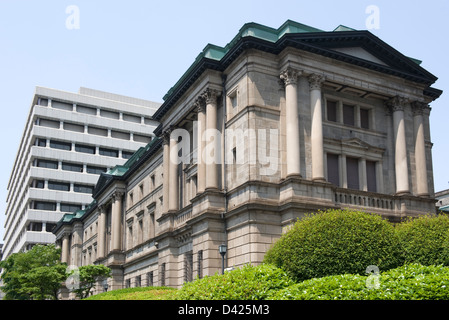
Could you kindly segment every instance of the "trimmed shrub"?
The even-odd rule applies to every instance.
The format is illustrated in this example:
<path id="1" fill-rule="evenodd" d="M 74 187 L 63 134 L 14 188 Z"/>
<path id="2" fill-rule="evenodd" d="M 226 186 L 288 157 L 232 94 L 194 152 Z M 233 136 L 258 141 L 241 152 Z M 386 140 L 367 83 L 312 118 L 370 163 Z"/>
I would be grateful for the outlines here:
<path id="1" fill-rule="evenodd" d="M 403 251 L 406 263 L 419 263 L 423 265 L 449 265 L 449 217 L 445 215 L 426 215 L 418 218 L 410 218 L 396 226 L 397 231 Z"/>
<path id="2" fill-rule="evenodd" d="M 277 300 L 445 300 L 449 299 L 449 267 L 437 266 L 424 266 L 417 264 L 409 264 L 401 267 L 397 268 L 381 273 L 378 278 L 379 287 L 377 288 L 367 285 L 367 276 L 345 274 L 307 280 L 276 292 L 272 292 L 268 299 Z"/>
<path id="3" fill-rule="evenodd" d="M 383 271 L 400 266 L 403 262 L 398 239 L 392 224 L 377 215 L 358 211 L 342 210 L 330 210 L 309 215 L 295 223 L 290 230 L 283 235 L 270 249 L 264 257 L 264 262 L 272 264 L 284 270 L 296 281 L 301 281 L 313 278 L 341 274 L 364 274 L 368 266 L 374 265 Z"/>
<path id="4" fill-rule="evenodd" d="M 273 291 L 279 290 L 294 284 L 284 271 L 271 265 L 265 265 L 255 266 L 247 265 L 242 268 L 227 272 L 223 275 L 219 274 L 212 276 L 207 276 L 189 283 L 185 283 L 183 287 L 176 292 L 173 298 L 179 300 L 264 300 Z"/>

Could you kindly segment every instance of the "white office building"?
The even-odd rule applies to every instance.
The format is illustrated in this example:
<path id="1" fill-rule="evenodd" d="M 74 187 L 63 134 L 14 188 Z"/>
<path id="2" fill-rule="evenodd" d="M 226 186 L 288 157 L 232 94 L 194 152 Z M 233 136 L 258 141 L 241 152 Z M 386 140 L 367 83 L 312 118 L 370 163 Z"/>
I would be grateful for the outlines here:
<path id="1" fill-rule="evenodd" d="M 147 145 L 153 137 L 153 131 L 159 124 L 151 118 L 153 114 L 158 108 L 160 103 L 84 88 L 80 88 L 78 93 L 67 92 L 41 87 L 36 87 L 29 114 L 9 180 L 8 189 L 3 252 L 4 259 L 14 252 L 26 250 L 38 243 L 55 243 L 55 235 L 51 233 L 52 229 L 64 214 L 84 209 L 92 202 L 92 193 L 100 174 L 117 165 L 125 163 L 139 147 Z"/>

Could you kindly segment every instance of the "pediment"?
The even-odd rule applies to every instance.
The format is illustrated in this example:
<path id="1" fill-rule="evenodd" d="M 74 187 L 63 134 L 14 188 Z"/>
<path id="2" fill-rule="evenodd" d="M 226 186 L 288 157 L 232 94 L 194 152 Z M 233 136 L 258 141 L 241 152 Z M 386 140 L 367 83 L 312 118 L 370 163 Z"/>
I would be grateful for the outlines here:
<path id="1" fill-rule="evenodd" d="M 366 50 L 360 47 L 344 47 L 342 48 L 335 48 L 332 50 L 336 51 L 361 59 L 379 64 L 386 66 L 390 66 Z"/>
<path id="2" fill-rule="evenodd" d="M 383 153 L 384 149 L 378 146 L 375 146 L 368 143 L 358 138 L 353 138 L 349 139 L 341 140 L 341 146 L 343 147 L 347 147 L 352 148 L 361 149 L 378 153 Z"/>

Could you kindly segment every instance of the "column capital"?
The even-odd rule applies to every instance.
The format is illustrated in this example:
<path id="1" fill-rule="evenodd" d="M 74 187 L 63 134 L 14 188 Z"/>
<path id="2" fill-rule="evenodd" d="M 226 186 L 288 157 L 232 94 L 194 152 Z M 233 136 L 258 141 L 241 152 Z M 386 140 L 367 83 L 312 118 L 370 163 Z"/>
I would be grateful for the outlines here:
<path id="1" fill-rule="evenodd" d="M 122 198 L 124 194 L 124 192 L 119 190 L 116 190 L 112 195 L 113 202 L 114 201 L 121 201 Z"/>
<path id="2" fill-rule="evenodd" d="M 195 109 L 198 113 L 205 112 L 206 101 L 202 94 L 197 99 L 196 98 L 193 104 Z"/>
<path id="3" fill-rule="evenodd" d="M 310 87 L 310 90 L 321 90 L 322 84 L 325 80 L 325 76 L 320 74 L 312 73 L 314 74 L 309 75 L 308 78 L 309 83 Z"/>
<path id="4" fill-rule="evenodd" d="M 205 100 L 206 104 L 217 104 L 217 99 L 219 95 L 220 94 L 218 90 L 214 89 L 207 88 L 203 93 L 201 97 Z"/>
<path id="5" fill-rule="evenodd" d="M 286 85 L 292 84 L 295 85 L 297 84 L 298 78 L 302 73 L 302 71 L 300 70 L 295 69 L 291 67 L 287 67 L 287 68 L 283 70 L 280 74 L 280 79 L 285 82 L 283 83 Z"/>
<path id="6" fill-rule="evenodd" d="M 428 104 L 422 101 L 414 101 L 411 103 L 412 109 L 412 111 L 414 116 L 423 115 L 425 110 L 429 109 Z"/>
<path id="7" fill-rule="evenodd" d="M 410 102 L 409 101 L 408 99 L 402 96 L 396 96 L 390 99 L 385 102 L 387 107 L 389 108 L 391 112 L 402 111 L 404 111 L 405 105 Z"/>

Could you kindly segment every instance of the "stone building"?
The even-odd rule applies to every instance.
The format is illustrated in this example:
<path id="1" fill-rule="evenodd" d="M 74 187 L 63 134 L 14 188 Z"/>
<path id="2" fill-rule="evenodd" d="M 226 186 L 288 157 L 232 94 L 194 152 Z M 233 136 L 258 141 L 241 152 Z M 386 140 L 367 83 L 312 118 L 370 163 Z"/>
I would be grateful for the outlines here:
<path id="1" fill-rule="evenodd" d="M 164 102 L 152 117 L 161 123 L 154 132 L 157 138 L 136 153 L 128 162 L 101 175 L 93 194 L 95 200 L 88 209 L 64 216 L 53 231 L 62 247 L 62 260 L 74 265 L 100 263 L 111 267 L 114 276 L 108 280 L 108 289 L 152 285 L 181 286 L 184 282 L 221 271 L 220 244 L 226 244 L 225 267 L 234 267 L 261 262 L 266 251 L 290 224 L 306 213 L 327 208 L 351 208 L 374 212 L 394 222 L 406 217 L 435 212 L 429 116 L 430 104 L 443 92 L 430 86 L 438 79 L 421 67 L 419 61 L 405 56 L 369 32 L 339 27 L 333 31 L 326 32 L 288 20 L 278 30 L 254 23 L 245 24 L 234 39 L 225 47 L 207 45 L 192 65 L 164 97 Z"/>

